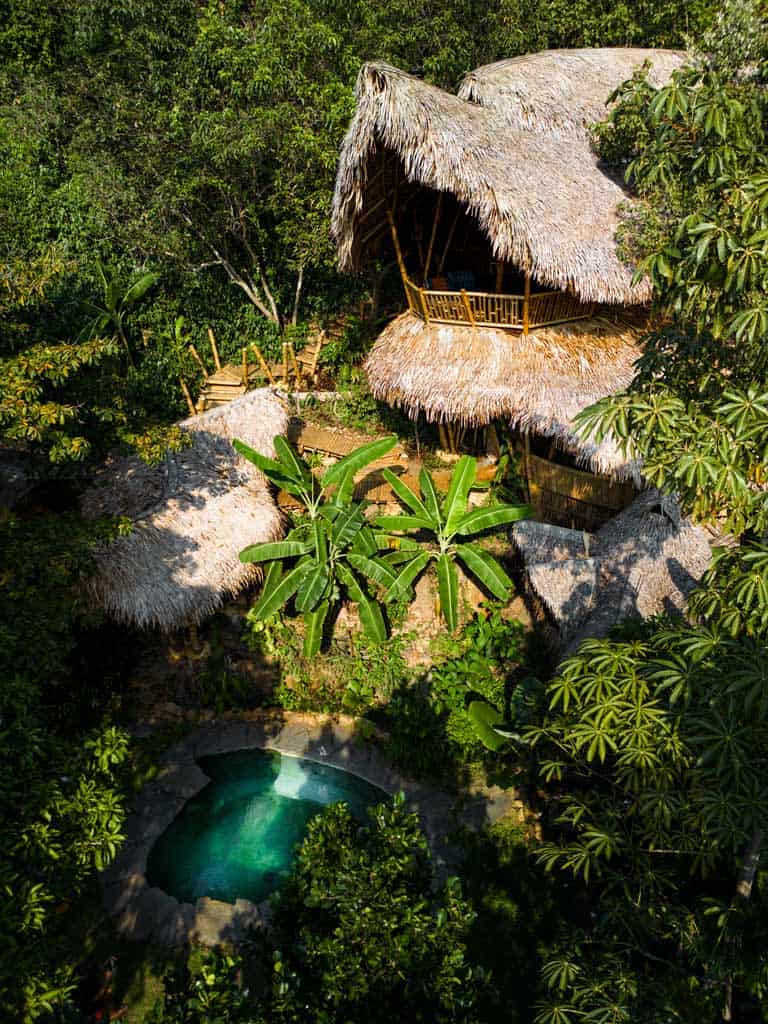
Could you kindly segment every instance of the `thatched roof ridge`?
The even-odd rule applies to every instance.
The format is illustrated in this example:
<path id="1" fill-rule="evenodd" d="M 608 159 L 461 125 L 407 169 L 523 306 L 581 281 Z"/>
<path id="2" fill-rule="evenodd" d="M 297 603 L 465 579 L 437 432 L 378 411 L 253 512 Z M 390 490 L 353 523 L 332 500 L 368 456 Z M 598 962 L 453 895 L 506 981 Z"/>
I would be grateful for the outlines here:
<path id="1" fill-rule="evenodd" d="M 685 61 L 685 51 L 639 48 L 617 47 L 550 50 L 503 60 L 479 68 L 469 73 L 462 82 L 458 94 L 462 99 L 498 110 L 513 129 L 536 132 L 574 132 L 586 136 L 590 125 L 604 118 L 608 96 L 647 61 L 650 65 L 648 76 L 650 82 L 658 87 L 666 83 L 670 77 Z"/>
<path id="2" fill-rule="evenodd" d="M 395 319 L 382 331 L 364 365 L 373 396 L 405 410 L 411 417 L 422 411 L 430 421 L 456 421 L 476 427 L 499 417 L 525 430 L 552 437 L 562 449 L 573 453 L 585 467 L 621 479 L 639 479 L 638 465 L 624 456 L 610 438 L 596 445 L 575 436 L 572 420 L 578 412 L 602 398 L 627 387 L 634 376 L 634 364 L 640 354 L 637 328 L 629 321 L 603 316 L 540 329 L 527 336 L 498 329 L 428 323 L 408 312 Z"/>
<path id="3" fill-rule="evenodd" d="M 612 626 L 629 617 L 647 618 L 665 612 L 684 613 L 687 598 L 710 564 L 712 539 L 708 531 L 682 516 L 674 499 L 650 488 L 638 496 L 635 501 L 583 543 L 575 531 L 564 541 L 561 529 L 552 538 L 546 535 L 553 529 L 545 524 L 516 523 L 510 534 L 528 568 L 531 583 L 556 620 L 563 640 L 570 641 L 569 650 L 585 639 L 605 636 Z M 591 575 L 595 561 L 599 564 L 599 583 L 593 610 L 574 633 L 574 612 L 584 609 L 584 599 L 589 596 L 584 580 Z"/>
<path id="4" fill-rule="evenodd" d="M 191 445 L 168 455 L 159 466 L 149 467 L 137 457 L 115 458 L 104 467 L 82 501 L 83 513 L 89 516 L 108 514 L 131 517 L 133 532 L 96 552 L 97 572 L 86 584 L 93 602 L 117 619 L 141 627 L 157 627 L 169 631 L 211 615 L 228 598 L 259 578 L 254 568 L 240 563 L 237 553 L 249 543 L 276 539 L 282 532 L 282 519 L 263 476 L 235 453 L 230 441 L 237 437 L 268 456 L 274 454 L 273 437 L 287 431 L 288 416 L 281 398 L 269 389 L 255 390 L 221 407 L 183 421 L 180 426 L 190 434 Z"/>
<path id="5" fill-rule="evenodd" d="M 332 214 L 332 229 L 342 269 L 359 270 L 364 260 L 363 238 L 370 233 L 371 223 L 360 226 L 367 207 L 367 188 L 377 173 L 377 157 L 385 151 L 401 160 L 407 181 L 452 194 L 466 206 L 488 238 L 494 254 L 532 274 L 542 284 L 578 295 L 582 300 L 620 304 L 646 302 L 652 291 L 648 280 L 632 285 L 632 270 L 618 259 L 615 242 L 619 205 L 628 199 L 623 187 L 601 168 L 587 138 L 580 133 L 536 132 L 513 127 L 504 111 L 467 101 L 383 63 L 369 63 L 362 67 L 356 86 L 357 108 L 341 149 Z M 380 204 L 379 217 L 385 218 L 387 204 Z"/>

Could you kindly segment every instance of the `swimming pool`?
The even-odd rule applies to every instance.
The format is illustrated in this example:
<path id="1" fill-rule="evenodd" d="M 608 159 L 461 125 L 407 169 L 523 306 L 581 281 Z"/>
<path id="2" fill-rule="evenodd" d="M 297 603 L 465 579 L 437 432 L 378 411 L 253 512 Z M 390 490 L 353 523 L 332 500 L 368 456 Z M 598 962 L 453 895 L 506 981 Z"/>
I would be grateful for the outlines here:
<path id="1" fill-rule="evenodd" d="M 149 853 L 146 873 L 149 884 L 161 888 L 181 902 L 193 902 L 204 896 L 231 903 L 239 898 L 259 903 L 281 886 L 291 868 L 297 844 L 304 838 L 308 822 L 326 805 L 344 800 L 357 819 L 365 821 L 367 808 L 389 798 L 385 792 L 351 773 L 300 758 L 262 750 L 242 750 L 198 759 L 200 767 L 212 781 L 184 805 L 180 813 L 158 839 Z"/>

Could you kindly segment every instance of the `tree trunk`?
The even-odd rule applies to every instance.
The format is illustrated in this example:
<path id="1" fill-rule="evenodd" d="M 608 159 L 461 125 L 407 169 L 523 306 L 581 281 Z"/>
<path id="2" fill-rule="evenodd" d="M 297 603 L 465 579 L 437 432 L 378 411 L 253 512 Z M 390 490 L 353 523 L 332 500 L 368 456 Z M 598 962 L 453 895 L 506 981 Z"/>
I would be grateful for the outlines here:
<path id="1" fill-rule="evenodd" d="M 757 871 L 763 840 L 763 833 L 762 829 L 756 829 L 751 838 L 750 843 L 745 853 L 737 879 L 734 895 L 731 906 L 733 910 L 741 904 L 749 901 Z M 722 1020 L 728 1022 L 733 1020 L 733 1009 L 732 1005 L 733 993 L 733 975 L 729 975 L 726 981 L 725 990 L 725 999 L 722 1014 Z M 730 937 L 729 946 L 733 947 L 734 939 Z"/>

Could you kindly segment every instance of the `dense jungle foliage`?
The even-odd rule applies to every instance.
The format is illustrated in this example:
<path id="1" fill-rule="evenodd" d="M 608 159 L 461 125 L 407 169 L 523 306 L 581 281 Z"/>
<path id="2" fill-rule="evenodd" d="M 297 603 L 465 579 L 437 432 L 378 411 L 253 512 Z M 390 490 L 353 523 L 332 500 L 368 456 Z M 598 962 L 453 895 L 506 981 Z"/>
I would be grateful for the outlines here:
<path id="1" fill-rule="evenodd" d="M 449 88 L 480 63 L 544 48 L 604 45 L 693 46 L 690 64 L 657 92 L 639 74 L 618 93 L 619 104 L 596 132 L 596 145 L 641 200 L 620 231 L 624 249 L 655 282 L 656 300 L 637 379 L 628 392 L 584 414 L 584 429 L 611 429 L 642 457 L 649 480 L 679 495 L 684 512 L 729 529 L 735 542 L 721 551 L 691 602 L 691 622 L 655 621 L 585 645 L 552 674 L 495 605 L 450 636 L 430 673 L 415 673 L 402 659 L 402 639 L 334 642 L 322 656 L 329 670 L 315 673 L 287 621 L 250 614 L 249 641 L 262 654 L 279 652 L 281 681 L 272 698 L 286 707 L 353 712 L 385 723 L 391 756 L 415 775 L 487 778 L 528 787 L 538 824 L 457 837 L 466 854 L 461 880 L 434 890 L 423 835 L 401 807 L 381 812 L 362 833 L 337 808 L 316 819 L 279 906 L 281 945 L 184 958 L 170 965 L 152 1011 L 154 1020 L 206 1024 L 221 1020 L 374 1020 L 386 1006 L 397 1019 L 555 1024 L 765 1019 L 768 1008 L 765 872 L 759 866 L 767 832 L 768 592 L 768 468 L 768 168 L 766 164 L 768 42 L 759 3 L 460 0 L 424 4 L 289 0 L 285 3 L 0 0 L 0 460 L 33 486 L 20 510 L 0 517 L 0 1018 L 78 1024 L 96 1018 L 83 992 L 85 959 L 118 948 L 101 920 L 92 941 L 96 871 L 115 855 L 131 793 L 152 768 L 152 751 L 122 729 L 133 720 L 126 678 L 135 638 L 100 621 L 83 605 L 79 584 L 89 571 L 92 545 L 126 528 L 122 522 L 83 523 L 75 510 L 78 490 L 108 449 L 135 450 L 151 462 L 182 440 L 173 425 L 186 411 L 178 376 L 200 382 L 188 341 L 206 355 L 206 328 L 212 325 L 226 360 L 254 339 L 273 358 L 284 336 L 300 342 L 312 325 L 349 317 L 369 285 L 337 274 L 327 222 L 338 149 L 351 114 L 355 75 L 365 59 L 383 59 Z M 202 700 L 218 712 L 248 705 L 250 691 L 212 654 Z M 333 354 L 340 377 L 353 380 L 365 335 L 350 321 Z"/>

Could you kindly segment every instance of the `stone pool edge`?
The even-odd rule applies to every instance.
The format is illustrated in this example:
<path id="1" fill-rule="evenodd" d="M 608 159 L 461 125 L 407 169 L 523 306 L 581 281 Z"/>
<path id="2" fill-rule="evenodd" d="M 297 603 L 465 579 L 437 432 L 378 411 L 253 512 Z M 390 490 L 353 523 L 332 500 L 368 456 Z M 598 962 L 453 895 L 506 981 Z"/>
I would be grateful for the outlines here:
<path id="1" fill-rule="evenodd" d="M 437 875 L 444 878 L 454 859 L 445 835 L 458 823 L 472 824 L 465 813 L 456 815 L 457 796 L 429 784 L 411 780 L 397 771 L 373 741 L 382 735 L 367 722 L 363 733 L 359 721 L 350 717 L 286 711 L 277 709 L 246 713 L 235 719 L 214 720 L 197 728 L 161 755 L 159 774 L 138 793 L 125 824 L 126 839 L 114 862 L 100 876 L 103 904 L 121 937 L 172 947 L 194 941 L 207 945 L 239 942 L 251 927 L 269 928 L 271 914 L 268 900 L 257 905 L 240 898 L 233 904 L 203 896 L 193 904 L 179 901 L 158 887 L 150 886 L 145 875 L 150 848 L 187 802 L 210 781 L 197 763 L 197 758 L 247 749 L 271 750 L 338 768 L 360 777 L 391 795 L 402 790 L 410 807 L 417 812 L 431 848 Z M 482 796 L 487 821 L 494 821 L 506 811 L 510 802 L 487 790 Z"/>

